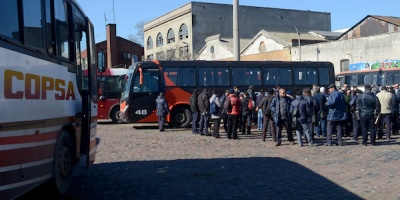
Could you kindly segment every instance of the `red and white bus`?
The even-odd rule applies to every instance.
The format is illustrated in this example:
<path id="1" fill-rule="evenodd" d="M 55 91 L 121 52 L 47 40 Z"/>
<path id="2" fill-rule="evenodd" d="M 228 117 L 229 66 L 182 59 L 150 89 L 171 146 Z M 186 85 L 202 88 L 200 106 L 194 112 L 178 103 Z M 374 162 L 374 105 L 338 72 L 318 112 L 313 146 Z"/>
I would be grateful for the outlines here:
<path id="1" fill-rule="evenodd" d="M 121 119 L 125 122 L 153 123 L 158 121 L 155 114 L 156 108 L 155 100 L 160 92 L 164 92 L 165 96 L 171 111 L 165 121 L 175 127 L 187 127 L 191 124 L 190 97 L 195 89 L 199 89 L 208 88 L 210 92 L 215 89 L 221 94 L 226 90 L 234 86 L 238 86 L 241 91 L 246 91 L 250 84 L 254 86 L 256 91 L 260 91 L 261 88 L 267 89 L 278 85 L 286 89 L 293 91 L 314 85 L 327 86 L 335 81 L 335 77 L 333 64 L 329 62 L 292 62 L 270 61 L 244 61 L 240 62 L 234 61 L 156 61 L 139 62 L 130 67 L 124 80 L 125 86 L 122 90 L 121 98 L 120 113 Z"/>
<path id="2" fill-rule="evenodd" d="M 111 119 L 113 123 L 118 123 L 120 120 L 119 114 L 120 112 L 120 103 L 121 89 L 119 79 L 121 75 L 125 75 L 128 69 L 120 68 L 111 68 L 106 70 L 106 71 L 102 73 L 98 73 L 98 79 L 99 97 L 98 106 L 99 104 L 98 111 L 98 120 L 109 120 Z"/>
<path id="3" fill-rule="evenodd" d="M 97 109 L 98 93 L 96 81 L 97 71 L 95 52 L 94 30 L 92 24 L 74 0 L 13 0 L 0 2 L 0 69 L 0 199 L 13 199 L 49 180 L 57 191 L 61 193 L 66 192 L 71 185 L 73 168 L 78 164 L 89 166 L 94 163 L 96 146 Z M 84 83 L 84 70 L 89 70 L 88 82 Z"/>

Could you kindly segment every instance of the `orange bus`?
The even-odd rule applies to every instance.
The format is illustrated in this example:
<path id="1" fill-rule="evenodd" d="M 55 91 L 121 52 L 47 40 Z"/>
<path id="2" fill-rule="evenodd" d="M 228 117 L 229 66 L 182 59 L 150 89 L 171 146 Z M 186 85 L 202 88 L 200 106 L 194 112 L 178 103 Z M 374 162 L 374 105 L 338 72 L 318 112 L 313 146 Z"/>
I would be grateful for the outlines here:
<path id="1" fill-rule="evenodd" d="M 249 85 L 253 85 L 257 91 L 278 85 L 294 92 L 297 89 L 302 89 L 306 87 L 310 87 L 314 84 L 322 86 L 326 86 L 335 81 L 334 66 L 329 62 L 290 62 L 268 61 L 163 61 L 154 60 L 136 63 L 128 69 L 124 82 L 121 96 L 120 113 L 121 119 L 125 122 L 138 122 L 142 123 L 151 122 L 157 122 L 157 118 L 155 114 L 156 107 L 155 100 L 160 92 L 164 92 L 171 111 L 171 113 L 167 116 L 166 121 L 175 127 L 187 127 L 191 124 L 190 98 L 194 89 L 207 88 L 210 90 L 217 89 L 221 95 L 227 89 L 238 86 L 241 91 L 246 91 Z"/>
<path id="2" fill-rule="evenodd" d="M 94 29 L 91 23 L 74 0 L 17 0 L 13 1 L 0 1 L 0 47 L 0 167 L 0 199 L 14 199 L 45 182 L 50 181 L 56 190 L 61 193 L 66 192 L 71 185 L 73 169 L 75 165 L 89 166 L 94 163 L 96 146 L 97 109 L 98 93 L 96 82 L 97 69 L 95 55 Z M 84 70 L 88 70 L 88 81 L 84 83 Z"/>

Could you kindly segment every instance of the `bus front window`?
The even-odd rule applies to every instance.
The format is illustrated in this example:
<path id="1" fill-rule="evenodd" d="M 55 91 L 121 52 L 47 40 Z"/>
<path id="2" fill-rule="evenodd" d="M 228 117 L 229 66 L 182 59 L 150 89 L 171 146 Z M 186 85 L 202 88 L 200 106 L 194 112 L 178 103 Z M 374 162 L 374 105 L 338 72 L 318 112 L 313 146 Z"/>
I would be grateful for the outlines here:
<path id="1" fill-rule="evenodd" d="M 148 69 L 150 70 L 144 71 L 141 73 L 136 73 L 134 79 L 134 83 L 132 88 L 132 92 L 137 93 L 158 93 L 159 91 L 159 71 L 158 69 L 152 70 Z"/>

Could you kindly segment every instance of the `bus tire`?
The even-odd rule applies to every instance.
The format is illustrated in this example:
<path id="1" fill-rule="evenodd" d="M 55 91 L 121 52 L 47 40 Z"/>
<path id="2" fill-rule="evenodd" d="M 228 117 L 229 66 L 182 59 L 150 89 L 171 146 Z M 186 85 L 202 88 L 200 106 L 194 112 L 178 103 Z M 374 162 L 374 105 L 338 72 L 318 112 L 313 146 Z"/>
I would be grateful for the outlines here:
<path id="1" fill-rule="evenodd" d="M 116 124 L 120 122 L 121 121 L 120 116 L 120 111 L 119 107 L 114 107 L 111 112 L 110 115 L 110 117 L 113 123 Z"/>
<path id="2" fill-rule="evenodd" d="M 73 165 L 73 160 L 74 154 L 72 140 L 67 131 L 65 130 L 60 131 L 56 144 L 53 163 L 53 177 L 51 181 L 52 186 L 61 194 L 63 194 L 68 190 L 71 185 L 72 181 Z"/>
<path id="3" fill-rule="evenodd" d="M 171 123 L 174 128 L 184 128 L 189 127 L 191 120 L 191 114 L 190 110 L 186 107 L 183 107 L 181 106 L 174 109 L 171 114 Z"/>

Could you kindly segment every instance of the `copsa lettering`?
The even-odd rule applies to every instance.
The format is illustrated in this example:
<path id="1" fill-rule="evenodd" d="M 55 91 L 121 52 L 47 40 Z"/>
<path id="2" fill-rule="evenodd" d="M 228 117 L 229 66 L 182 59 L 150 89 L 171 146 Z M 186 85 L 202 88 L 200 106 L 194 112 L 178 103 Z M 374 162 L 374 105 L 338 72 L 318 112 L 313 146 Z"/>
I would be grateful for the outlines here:
<path id="1" fill-rule="evenodd" d="M 44 100 L 47 99 L 47 91 L 56 91 L 56 94 L 54 96 L 56 100 L 75 100 L 75 94 L 72 80 L 67 83 L 65 80 L 59 79 L 55 79 L 51 77 L 37 75 L 28 73 L 24 74 L 21 72 L 10 70 L 4 70 L 4 94 L 5 98 L 12 99 L 23 99 L 24 97 L 27 99 L 40 99 Z M 18 84 L 24 84 L 24 90 L 16 90 L 15 87 Z M 18 83 L 19 80 L 22 83 Z"/>

